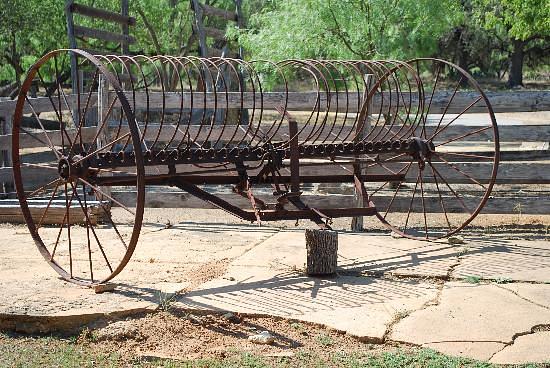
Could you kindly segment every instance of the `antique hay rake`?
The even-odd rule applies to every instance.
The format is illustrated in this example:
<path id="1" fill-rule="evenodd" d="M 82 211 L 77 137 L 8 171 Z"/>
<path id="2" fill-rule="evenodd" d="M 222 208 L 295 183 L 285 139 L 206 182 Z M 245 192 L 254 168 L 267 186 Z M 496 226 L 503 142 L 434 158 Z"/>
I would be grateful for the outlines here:
<path id="1" fill-rule="evenodd" d="M 384 225 L 405 237 L 429 240 L 445 237 L 466 227 L 483 208 L 495 182 L 499 157 L 499 140 L 495 118 L 488 99 L 470 75 L 451 63 L 431 58 L 407 61 L 350 61 L 288 60 L 275 63 L 222 58 L 119 56 L 92 55 L 82 50 L 56 50 L 44 56 L 30 70 L 19 95 L 13 126 L 14 179 L 21 208 L 30 232 L 45 260 L 67 281 L 87 285 L 108 281 L 122 271 L 135 249 L 142 226 L 147 186 L 175 186 L 248 222 L 309 219 L 323 228 L 330 228 L 330 219 L 338 217 L 377 216 Z M 302 188 L 321 183 L 347 184 L 356 191 L 355 203 L 315 205 L 308 202 Z M 71 53 L 78 55 L 76 90 L 70 91 L 68 81 L 62 82 L 61 65 L 69 61 Z M 249 209 L 227 201 L 211 188 L 228 186 L 234 195 L 248 199 Z M 44 226 L 44 218 L 53 206 L 65 207 L 65 216 L 56 226 Z M 482 161 L 492 165 L 489 172 L 470 171 L 467 162 Z M 29 211 L 30 201 L 42 201 L 45 210 L 38 216 Z M 463 113 L 477 111 L 475 129 L 464 122 Z M 91 207 L 100 208 L 104 219 L 91 218 Z M 35 129 L 22 127 L 23 118 L 35 120 Z M 256 191 L 270 187 L 269 196 Z M 450 183 L 449 174 L 461 178 Z M 327 204 L 335 199 L 327 195 Z"/>

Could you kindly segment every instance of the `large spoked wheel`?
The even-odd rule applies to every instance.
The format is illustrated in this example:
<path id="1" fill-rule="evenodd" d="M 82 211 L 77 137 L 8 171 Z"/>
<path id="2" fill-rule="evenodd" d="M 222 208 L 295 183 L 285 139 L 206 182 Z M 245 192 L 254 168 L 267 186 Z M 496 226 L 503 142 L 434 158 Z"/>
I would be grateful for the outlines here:
<path id="1" fill-rule="evenodd" d="M 408 62 L 421 79 L 425 103 L 419 105 L 423 112 L 422 122 L 411 135 L 421 149 L 415 154 L 387 155 L 371 166 L 369 170 L 404 175 L 405 179 L 400 182 L 387 182 L 369 189 L 369 194 L 377 209 L 377 217 L 389 228 L 402 236 L 415 239 L 434 240 L 450 236 L 467 226 L 480 212 L 487 202 L 496 180 L 499 157 L 499 136 L 495 117 L 489 101 L 477 83 L 466 71 L 451 63 L 436 59 L 416 59 Z"/>
<path id="2" fill-rule="evenodd" d="M 14 117 L 12 146 L 14 179 L 20 206 L 29 230 L 42 256 L 63 279 L 81 285 L 104 283 L 120 273 L 131 257 L 137 243 L 142 223 L 144 200 L 144 164 L 140 144 L 140 135 L 133 113 L 118 81 L 109 70 L 92 55 L 78 50 L 56 50 L 42 57 L 30 70 L 20 92 Z M 70 57 L 73 52 L 78 55 L 77 62 L 76 80 L 67 79 Z M 117 199 L 113 179 L 124 175 L 123 185 L 117 187 L 119 191 L 132 194 L 124 200 Z M 108 163 L 123 156 L 125 164 L 120 167 Z"/>

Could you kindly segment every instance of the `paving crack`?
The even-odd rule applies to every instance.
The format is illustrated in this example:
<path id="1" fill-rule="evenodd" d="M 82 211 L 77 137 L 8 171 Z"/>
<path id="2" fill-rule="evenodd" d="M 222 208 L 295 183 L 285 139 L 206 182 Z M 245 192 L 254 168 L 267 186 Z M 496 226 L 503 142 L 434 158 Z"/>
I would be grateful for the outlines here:
<path id="1" fill-rule="evenodd" d="M 550 310 L 550 307 L 536 302 L 519 294 L 517 291 L 506 288 L 500 285 L 496 285 L 498 288 L 509 292 L 521 299 L 537 306 L 545 309 Z"/>
<path id="2" fill-rule="evenodd" d="M 424 303 L 420 308 L 410 311 L 396 313 L 394 317 L 387 326 L 384 334 L 381 341 L 385 342 L 388 341 L 388 337 L 390 336 L 392 332 L 394 327 L 401 321 L 408 317 L 411 313 L 421 311 L 427 308 L 439 305 L 441 301 L 441 296 L 446 282 L 450 280 L 452 274 L 455 268 L 459 266 L 461 262 L 460 254 L 456 254 L 456 262 L 450 265 L 445 276 L 434 277 L 430 278 L 438 284 L 436 295 L 430 300 Z"/>
<path id="3" fill-rule="evenodd" d="M 550 324 L 538 324 L 533 326 L 530 330 L 515 333 L 512 337 L 512 340 L 508 342 L 503 342 L 504 346 L 500 349 L 491 355 L 491 356 L 487 361 L 491 361 L 494 357 L 494 356 L 503 351 L 507 348 L 513 345 L 518 338 L 524 336 L 532 334 L 543 331 L 550 331 Z"/>

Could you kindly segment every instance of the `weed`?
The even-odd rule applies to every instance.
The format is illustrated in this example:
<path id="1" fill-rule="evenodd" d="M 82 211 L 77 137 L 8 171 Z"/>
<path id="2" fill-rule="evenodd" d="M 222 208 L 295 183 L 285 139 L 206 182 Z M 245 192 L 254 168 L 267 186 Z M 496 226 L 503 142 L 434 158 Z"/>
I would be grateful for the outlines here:
<path id="1" fill-rule="evenodd" d="M 159 309 L 165 312 L 169 312 L 172 308 L 172 304 L 175 302 L 176 294 L 174 293 L 164 293 L 166 292 L 159 291 Z"/>
<path id="2" fill-rule="evenodd" d="M 497 277 L 499 278 L 493 279 L 493 283 L 494 282 L 498 284 L 507 284 L 513 282 L 513 280 L 509 278 L 501 277 Z"/>
<path id="3" fill-rule="evenodd" d="M 479 284 L 481 281 L 481 277 L 479 276 L 474 275 L 471 275 L 467 276 L 463 279 L 468 283 L 475 284 Z"/>
<path id="4" fill-rule="evenodd" d="M 321 334 L 317 336 L 316 339 L 319 344 L 323 346 L 330 346 L 334 344 L 334 340 L 329 336 L 324 334 Z"/>

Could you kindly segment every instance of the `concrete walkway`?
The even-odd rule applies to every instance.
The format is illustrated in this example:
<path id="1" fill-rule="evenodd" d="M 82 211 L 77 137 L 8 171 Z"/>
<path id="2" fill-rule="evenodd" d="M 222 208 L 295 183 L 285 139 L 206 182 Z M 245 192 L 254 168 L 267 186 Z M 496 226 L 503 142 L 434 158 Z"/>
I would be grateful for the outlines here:
<path id="1" fill-rule="evenodd" d="M 352 334 L 365 341 L 377 342 L 398 341 L 432 348 L 445 353 L 500 363 L 550 362 L 550 242 L 546 240 L 510 240 L 491 235 L 481 238 L 467 237 L 466 244 L 429 243 L 393 238 L 387 235 L 339 233 L 339 277 L 325 279 L 304 277 L 305 248 L 303 232 L 248 225 L 206 225 L 183 223 L 169 229 L 145 227 L 133 260 L 115 281 L 119 283 L 115 292 L 99 294 L 61 282 L 39 256 L 23 227 L 0 229 L 1 236 L 9 241 L 0 245 L 0 327 L 26 331 L 46 330 L 70 326 L 105 315 L 121 315 L 154 309 L 165 302 L 168 293 L 184 290 L 173 306 L 194 310 L 212 310 L 277 316 L 317 323 Z"/>

